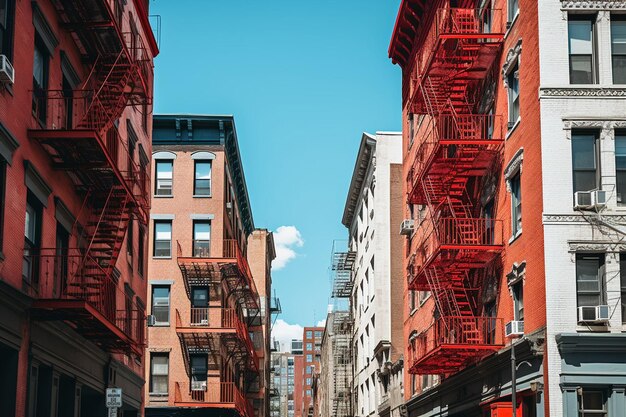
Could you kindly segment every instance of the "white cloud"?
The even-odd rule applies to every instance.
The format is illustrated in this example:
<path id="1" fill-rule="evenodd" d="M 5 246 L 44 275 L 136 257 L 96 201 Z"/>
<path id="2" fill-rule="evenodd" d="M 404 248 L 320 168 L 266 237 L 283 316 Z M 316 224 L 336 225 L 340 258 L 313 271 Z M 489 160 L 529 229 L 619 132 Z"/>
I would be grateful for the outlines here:
<path id="1" fill-rule="evenodd" d="M 326 320 L 322 320 L 317 322 L 316 327 L 325 327 L 326 323 Z"/>
<path id="2" fill-rule="evenodd" d="M 296 339 L 301 340 L 303 336 L 303 326 L 296 324 L 290 324 L 285 321 L 281 319 L 277 319 L 272 328 L 272 338 L 280 343 L 280 351 L 285 352 L 290 351 L 291 347 L 291 340 Z"/>
<path id="3" fill-rule="evenodd" d="M 295 249 L 304 245 L 304 242 L 298 229 L 294 226 L 279 226 L 274 233 L 274 240 L 276 251 L 276 257 L 272 263 L 272 268 L 275 270 L 279 270 L 283 268 L 292 260 L 298 256 Z"/>

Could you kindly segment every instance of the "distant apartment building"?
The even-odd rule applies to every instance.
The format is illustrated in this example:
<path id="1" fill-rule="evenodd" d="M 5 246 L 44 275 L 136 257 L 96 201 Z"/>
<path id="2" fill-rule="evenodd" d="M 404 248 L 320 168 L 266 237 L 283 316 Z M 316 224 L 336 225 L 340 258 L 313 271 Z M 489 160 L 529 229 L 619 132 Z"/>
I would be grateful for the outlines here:
<path id="1" fill-rule="evenodd" d="M 303 353 L 303 341 L 300 339 L 292 339 L 291 344 L 290 352 L 295 355 L 302 355 Z"/>
<path id="2" fill-rule="evenodd" d="M 272 396 L 270 400 L 270 417 L 294 417 L 296 408 L 296 382 L 297 378 L 296 365 L 297 359 L 302 356 L 286 352 L 272 352 L 272 383 Z"/>
<path id="3" fill-rule="evenodd" d="M 153 319 L 149 328 L 149 343 L 146 350 L 150 364 L 146 371 L 146 416 L 156 416 L 234 413 L 241 417 L 265 416 L 271 404 L 265 402 L 269 387 L 269 318 L 271 311 L 270 288 L 271 284 L 270 267 L 274 254 L 272 235 L 265 230 L 255 229 L 233 120 L 232 116 L 158 115 L 154 118 L 153 139 L 153 192 L 150 231 L 150 264 L 149 291 L 151 296 L 149 310 Z"/>
<path id="4" fill-rule="evenodd" d="M 391 366 L 403 356 L 404 344 L 401 309 L 393 307 L 402 305 L 403 279 L 402 240 L 398 228 L 403 216 L 402 133 L 379 132 L 374 135 L 364 133 L 361 140 L 347 197 L 342 222 L 348 230 L 349 239 L 347 252 L 335 252 L 333 269 L 337 275 L 333 290 L 333 297 L 349 296 L 351 313 L 354 320 L 351 354 L 354 371 L 352 386 L 352 396 L 355 416 L 379 415 L 379 410 L 400 407 L 401 402 L 391 404 L 389 398 Z"/>
<path id="5" fill-rule="evenodd" d="M 319 363 L 321 352 L 321 345 L 324 328 L 320 327 L 304 327 L 303 336 L 303 365 L 304 371 L 302 380 L 303 382 L 302 417 L 313 416 L 312 390 L 311 387 L 316 369 L 319 373 Z"/>
<path id="6" fill-rule="evenodd" d="M 148 18 L 149 1 L 51 0 L 24 1 L 0 0 L 0 415 L 9 417 L 68 416 L 106 416 L 105 389 L 118 386 L 123 391 L 120 417 L 142 416 L 145 326 L 147 251 L 145 230 L 149 217 L 148 173 L 151 151 L 151 118 L 153 91 L 153 59 L 159 52 Z"/>

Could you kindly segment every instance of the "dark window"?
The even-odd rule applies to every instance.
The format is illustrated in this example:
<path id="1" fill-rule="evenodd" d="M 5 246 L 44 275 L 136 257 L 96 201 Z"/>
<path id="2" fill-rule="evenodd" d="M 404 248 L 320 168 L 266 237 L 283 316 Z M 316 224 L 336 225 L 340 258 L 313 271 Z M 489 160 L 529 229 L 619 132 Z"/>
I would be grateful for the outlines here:
<path id="1" fill-rule="evenodd" d="M 127 253 L 131 258 L 132 259 L 133 254 L 134 232 L 134 219 L 131 217 L 128 224 L 127 237 L 127 243 L 126 250 L 127 248 Z M 131 268 L 132 266 L 132 260 L 131 262 Z"/>
<path id="2" fill-rule="evenodd" d="M 143 129 L 147 134 L 148 130 L 149 108 L 147 103 L 143 102 L 145 103 L 142 103 L 142 115 L 141 113 L 142 121 L 142 127 Z"/>
<path id="3" fill-rule="evenodd" d="M 579 389 L 578 398 L 578 417 L 607 417 L 608 413 L 607 411 L 606 396 L 604 391 L 596 390 L 590 390 L 583 388 Z"/>
<path id="4" fill-rule="evenodd" d="M 617 201 L 621 205 L 626 205 L 626 132 L 616 132 L 615 141 L 615 152 L 616 174 Z"/>
<path id="5" fill-rule="evenodd" d="M 3 247 L 4 218 L 5 202 L 6 174 L 6 161 L 0 157 L 0 252 L 2 251 Z"/>
<path id="6" fill-rule="evenodd" d="M 156 325 L 169 325 L 170 319 L 170 286 L 152 286 L 152 314 L 155 318 Z"/>
<path id="7" fill-rule="evenodd" d="M 156 257 L 171 257 L 171 247 L 172 229 L 172 225 L 171 221 L 154 221 L 154 251 L 153 255 Z"/>
<path id="8" fill-rule="evenodd" d="M 47 91 L 49 72 L 49 55 L 44 43 L 38 35 L 35 35 L 33 74 L 33 98 L 32 107 L 33 113 L 42 124 L 46 125 L 47 107 Z"/>
<path id="9" fill-rule="evenodd" d="M 611 17 L 611 33 L 612 55 L 613 84 L 626 84 L 626 16 L 613 14 Z"/>
<path id="10" fill-rule="evenodd" d="M 594 190 L 599 188 L 599 182 L 597 164 L 597 137 L 594 133 L 578 132 L 572 133 L 573 180 L 574 192 L 581 191 L 587 191 Z"/>
<path id="11" fill-rule="evenodd" d="M 514 319 L 518 321 L 524 321 L 524 309 L 523 286 L 523 281 L 519 281 L 512 286 L 512 292 L 514 304 Z"/>
<path id="12" fill-rule="evenodd" d="M 173 189 L 173 160 L 157 160 L 155 164 L 155 175 L 156 179 L 155 186 L 155 195 L 162 196 L 171 196 Z"/>
<path id="13" fill-rule="evenodd" d="M 55 266 L 55 289 L 57 285 L 63 295 L 67 285 L 69 260 L 69 241 L 70 233 L 61 224 L 57 222 L 56 233 L 56 256 L 57 258 Z"/>
<path id="14" fill-rule="evenodd" d="M 62 92 L 64 103 L 65 116 L 63 121 L 64 125 L 63 127 L 67 129 L 73 129 L 73 89 L 71 84 L 69 80 L 64 76 L 62 78 Z"/>
<path id="15" fill-rule="evenodd" d="M 194 257 L 209 258 L 210 256 L 210 245 L 211 225 L 210 221 L 193 221 L 193 249 Z"/>
<path id="16" fill-rule="evenodd" d="M 131 120 L 127 120 L 127 125 L 128 147 L 128 166 L 127 171 L 130 179 L 134 179 L 135 163 L 135 156 L 137 137 L 135 132 L 130 121 Z"/>
<path id="17" fill-rule="evenodd" d="M 577 254 L 576 259 L 577 304 L 578 307 L 587 306 L 593 306 L 604 305 L 604 271 L 605 259 L 604 254 Z"/>
<path id="18" fill-rule="evenodd" d="M 595 65 L 594 26 L 595 16 L 583 15 L 570 15 L 568 23 L 570 74 L 570 84 L 592 84 L 596 83 Z"/>
<path id="19" fill-rule="evenodd" d="M 191 391 L 205 391 L 207 387 L 206 387 L 208 368 L 208 355 L 204 354 L 190 354 L 191 378 Z"/>
<path id="20" fill-rule="evenodd" d="M 33 194 L 29 191 L 27 195 L 27 201 L 25 215 L 25 228 L 23 258 L 23 280 L 25 287 L 29 290 L 33 290 L 38 291 L 39 277 L 39 258 L 41 231 L 42 213 L 42 208 L 41 204 Z"/>
<path id="21" fill-rule="evenodd" d="M 161 395 L 167 395 L 168 393 L 169 357 L 167 353 L 152 353 L 150 360 L 150 394 Z"/>
<path id="22" fill-rule="evenodd" d="M 512 127 L 518 120 L 520 116 L 520 97 L 519 72 L 519 68 L 517 63 L 507 75 L 508 93 L 508 103 L 509 123 L 509 127 Z"/>
<path id="23" fill-rule="evenodd" d="M 0 54 L 7 56 L 10 60 L 12 59 L 13 43 L 13 31 L 15 8 L 14 6 L 15 0 L 0 0 Z"/>
<path id="24" fill-rule="evenodd" d="M 210 161 L 196 161 L 195 164 L 194 189 L 194 195 L 199 196 L 211 196 L 211 169 L 212 165 Z"/>
<path id="25" fill-rule="evenodd" d="M 626 253 L 620 253 L 619 258 L 619 267 L 620 289 L 620 297 L 622 301 L 622 324 L 626 324 Z"/>
<path id="26" fill-rule="evenodd" d="M 144 272 L 145 264 L 144 266 L 145 258 L 145 253 L 144 255 L 145 247 L 145 232 L 143 226 L 139 226 L 138 233 L 138 257 L 137 255 L 138 262 L 138 272 L 140 276 L 144 276 Z"/>
<path id="27" fill-rule="evenodd" d="M 507 0 L 507 6 L 508 22 L 512 22 L 515 18 L 519 11 L 519 0 Z"/>
<path id="28" fill-rule="evenodd" d="M 512 235 L 515 236 L 522 231 L 522 206 L 521 183 L 521 176 L 519 172 L 510 179 L 511 195 L 512 225 Z"/>

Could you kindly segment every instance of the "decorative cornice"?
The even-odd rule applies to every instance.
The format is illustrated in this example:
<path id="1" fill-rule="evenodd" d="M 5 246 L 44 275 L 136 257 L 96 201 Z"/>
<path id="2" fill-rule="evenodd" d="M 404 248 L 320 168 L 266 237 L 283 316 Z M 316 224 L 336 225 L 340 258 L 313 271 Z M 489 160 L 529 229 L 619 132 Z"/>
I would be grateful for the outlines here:
<path id="1" fill-rule="evenodd" d="M 593 97 L 610 98 L 615 97 L 617 98 L 626 97 L 626 88 L 600 87 L 559 87 L 555 88 L 540 88 L 540 98 L 559 97 L 588 97 L 595 98 Z"/>
<path id="2" fill-rule="evenodd" d="M 543 214 L 543 224 L 556 223 L 590 223 L 586 218 L 579 214 Z M 626 215 L 618 214 L 611 215 L 613 214 L 603 212 L 602 216 L 606 218 L 606 217 L 610 217 L 612 222 L 622 223 L 626 223 Z"/>
<path id="3" fill-rule="evenodd" d="M 508 51 L 505 61 L 502 67 L 502 77 L 506 85 L 507 83 L 507 77 L 512 69 L 519 61 L 522 49 L 522 39 L 519 39 L 515 46 Z"/>
<path id="4" fill-rule="evenodd" d="M 568 244 L 570 253 L 585 252 L 619 253 L 626 251 L 626 243 L 622 244 L 622 243 L 611 242 L 601 241 L 593 242 L 595 241 L 569 241 Z"/>
<path id="5" fill-rule="evenodd" d="M 506 184 L 507 191 L 511 193 L 511 186 L 510 182 L 511 178 L 517 174 L 522 172 L 523 156 L 523 152 L 524 150 L 522 146 L 514 155 L 509 162 L 504 170 L 504 177 Z"/>
<path id="6" fill-rule="evenodd" d="M 561 8 L 571 10 L 609 10 L 626 9 L 626 1 L 595 0 L 561 0 Z"/>

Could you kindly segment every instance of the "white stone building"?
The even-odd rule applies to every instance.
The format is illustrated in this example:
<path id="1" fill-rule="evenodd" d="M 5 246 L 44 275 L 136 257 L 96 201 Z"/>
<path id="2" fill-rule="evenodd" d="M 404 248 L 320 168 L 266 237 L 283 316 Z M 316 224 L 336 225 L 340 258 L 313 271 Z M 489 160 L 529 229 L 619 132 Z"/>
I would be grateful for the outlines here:
<path id="1" fill-rule="evenodd" d="M 352 400 L 355 416 L 379 415 L 379 406 L 396 408 L 399 404 L 389 405 L 390 367 L 403 353 L 402 322 L 402 242 L 399 230 L 402 214 L 402 133 L 377 132 L 376 135 L 363 134 L 347 198 L 342 222 L 349 230 L 349 250 L 354 255 L 354 265 L 352 273 L 350 306 L 354 321 L 354 334 L 352 340 L 354 375 Z"/>

